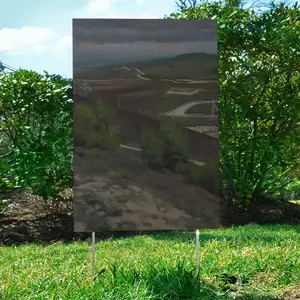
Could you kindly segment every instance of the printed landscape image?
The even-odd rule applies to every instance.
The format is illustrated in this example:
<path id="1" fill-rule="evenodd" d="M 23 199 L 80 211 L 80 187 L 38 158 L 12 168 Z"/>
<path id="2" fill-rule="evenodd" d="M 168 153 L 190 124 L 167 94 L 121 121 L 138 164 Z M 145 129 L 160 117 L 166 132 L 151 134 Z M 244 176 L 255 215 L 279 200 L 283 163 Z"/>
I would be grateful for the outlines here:
<path id="1" fill-rule="evenodd" d="M 74 219 L 75 232 L 106 231 L 164 230 L 183 230 L 218 227 L 220 222 L 219 181 L 218 99 L 217 38 L 217 25 L 215 21 L 205 20 L 153 20 L 73 19 L 74 114 L 74 200 L 75 208 Z"/>

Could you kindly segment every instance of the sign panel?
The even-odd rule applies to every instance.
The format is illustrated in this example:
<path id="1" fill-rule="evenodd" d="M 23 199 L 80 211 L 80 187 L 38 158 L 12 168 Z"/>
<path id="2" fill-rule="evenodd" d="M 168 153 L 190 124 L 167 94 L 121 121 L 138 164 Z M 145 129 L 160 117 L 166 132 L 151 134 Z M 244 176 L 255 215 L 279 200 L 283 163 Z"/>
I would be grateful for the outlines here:
<path id="1" fill-rule="evenodd" d="M 74 228 L 76 232 L 107 231 L 184 230 L 218 227 L 220 222 L 219 182 L 218 95 L 217 23 L 212 20 L 181 20 L 73 19 L 74 115 L 74 211 Z"/>

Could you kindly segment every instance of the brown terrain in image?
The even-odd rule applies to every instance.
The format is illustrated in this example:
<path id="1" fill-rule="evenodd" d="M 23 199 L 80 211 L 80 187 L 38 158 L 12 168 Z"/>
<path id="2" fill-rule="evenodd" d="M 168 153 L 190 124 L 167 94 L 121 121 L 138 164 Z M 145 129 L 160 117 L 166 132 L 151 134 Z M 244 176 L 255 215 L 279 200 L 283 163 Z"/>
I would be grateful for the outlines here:
<path id="1" fill-rule="evenodd" d="M 216 73 L 210 62 L 204 64 L 202 69 L 211 71 L 205 80 L 205 73 L 197 78 L 194 71 L 190 68 L 192 62 L 184 56 L 173 60 L 174 64 L 152 63 L 129 64 L 111 67 L 96 68 L 75 73 L 75 105 L 84 104 L 96 109 L 97 101 L 114 109 L 114 122 L 122 138 L 122 143 L 118 149 L 102 151 L 95 148 L 87 148 L 81 142 L 78 129 L 83 125 L 75 121 L 75 186 L 74 190 L 75 202 L 75 219 L 74 228 L 76 232 L 96 231 L 161 230 L 175 230 L 218 227 L 220 222 L 220 213 L 218 171 L 218 161 L 219 143 L 218 139 L 217 80 L 213 78 Z M 201 172 L 207 172 L 207 177 L 202 184 L 191 183 L 182 175 L 166 170 L 155 170 L 148 167 L 141 159 L 141 150 L 142 128 L 146 127 L 160 133 L 162 124 L 169 121 L 177 122 L 181 128 L 180 133 L 186 144 L 190 163 Z M 178 68 L 184 66 L 180 73 Z M 177 78 L 177 72 L 182 76 Z M 209 165 L 212 160 L 216 163 Z"/>
<path id="2" fill-rule="evenodd" d="M 79 232 L 109 230 L 113 231 L 120 230 L 145 230 L 194 229 L 200 227 L 206 227 L 215 228 L 219 226 L 219 220 L 220 208 L 218 196 L 210 193 L 200 186 L 187 183 L 183 176 L 166 171 L 158 172 L 147 168 L 133 151 L 126 149 L 121 149 L 113 151 L 100 151 L 96 149 L 89 151 L 77 148 L 75 154 L 75 195 L 76 199 L 75 212 L 75 231 Z"/>

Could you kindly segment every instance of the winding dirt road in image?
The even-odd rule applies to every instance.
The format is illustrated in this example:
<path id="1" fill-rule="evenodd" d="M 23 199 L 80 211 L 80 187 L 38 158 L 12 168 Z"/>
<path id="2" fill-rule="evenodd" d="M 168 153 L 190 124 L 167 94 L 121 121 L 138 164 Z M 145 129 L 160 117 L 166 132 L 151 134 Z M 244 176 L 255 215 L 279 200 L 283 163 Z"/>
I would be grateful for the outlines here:
<path id="1" fill-rule="evenodd" d="M 174 80 L 170 79 L 163 79 L 161 80 L 175 83 L 183 84 L 182 83 L 190 84 L 205 83 L 216 83 L 219 81 L 213 80 L 197 80 L 181 79 Z"/>
<path id="2" fill-rule="evenodd" d="M 143 76 L 146 74 L 144 73 L 138 69 L 136 68 L 133 69 L 139 73 L 140 74 L 135 75 L 140 79 L 145 80 L 152 80 Z"/>
<path id="3" fill-rule="evenodd" d="M 195 101 L 184 104 L 178 107 L 173 110 L 159 114 L 162 115 L 177 117 L 187 117 L 185 116 L 192 117 L 211 118 L 211 115 L 193 114 L 187 114 L 186 111 L 192 107 L 196 105 L 203 104 L 214 104 L 218 102 L 216 100 L 210 101 L 206 101 L 208 100 L 203 101 L 199 100 L 200 101 Z"/>

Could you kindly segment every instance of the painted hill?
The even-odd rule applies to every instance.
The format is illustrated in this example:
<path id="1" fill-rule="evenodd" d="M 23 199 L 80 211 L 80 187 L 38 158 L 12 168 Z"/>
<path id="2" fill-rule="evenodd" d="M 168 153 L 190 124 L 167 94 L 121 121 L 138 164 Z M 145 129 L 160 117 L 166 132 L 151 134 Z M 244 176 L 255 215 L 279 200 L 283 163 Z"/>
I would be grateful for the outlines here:
<path id="1" fill-rule="evenodd" d="M 126 79 L 135 78 L 138 72 L 143 73 L 145 77 L 155 80 L 158 79 L 178 79 L 207 80 L 217 80 L 217 55 L 198 52 L 194 53 L 184 54 L 169 58 L 160 58 L 142 61 L 138 61 L 127 63 L 110 65 L 103 67 L 95 67 L 87 70 L 75 71 L 74 76 L 75 78 L 90 79 L 118 79 L 125 77 Z"/>

